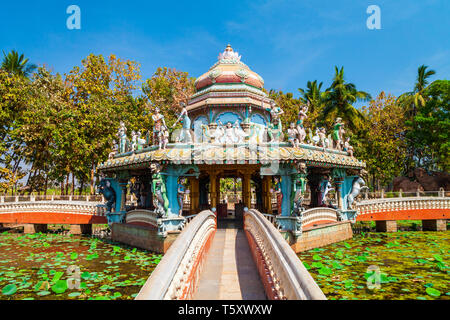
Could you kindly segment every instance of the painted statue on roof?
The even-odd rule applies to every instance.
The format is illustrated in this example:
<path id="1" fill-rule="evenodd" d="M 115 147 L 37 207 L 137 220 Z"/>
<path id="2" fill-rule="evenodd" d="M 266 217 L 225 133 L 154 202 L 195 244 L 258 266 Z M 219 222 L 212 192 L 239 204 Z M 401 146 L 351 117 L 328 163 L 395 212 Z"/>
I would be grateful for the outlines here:
<path id="1" fill-rule="evenodd" d="M 176 139 L 177 142 L 186 143 L 192 143 L 193 141 L 191 133 L 191 121 L 188 115 L 187 109 L 185 103 L 181 102 L 180 105 L 181 109 L 181 113 L 172 127 L 173 128 L 177 125 L 178 121 L 182 123 L 182 127 L 181 131 L 179 135 Z"/>
<path id="2" fill-rule="evenodd" d="M 307 117 L 307 113 L 309 108 L 310 103 L 309 102 L 305 105 L 302 105 L 299 110 L 297 124 L 296 128 L 298 133 L 298 138 L 299 144 L 303 144 L 306 138 L 306 131 L 304 127 L 304 121 Z"/>

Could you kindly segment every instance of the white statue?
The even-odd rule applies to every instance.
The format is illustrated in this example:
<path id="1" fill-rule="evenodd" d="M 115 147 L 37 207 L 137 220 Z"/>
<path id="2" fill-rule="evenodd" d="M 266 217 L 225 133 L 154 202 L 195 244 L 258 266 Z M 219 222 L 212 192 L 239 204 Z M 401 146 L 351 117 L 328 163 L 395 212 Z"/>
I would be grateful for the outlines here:
<path id="1" fill-rule="evenodd" d="M 247 135 L 243 129 L 241 127 L 238 120 L 237 119 L 234 125 L 234 134 L 236 143 L 243 143 L 245 140 L 245 138 Z"/>
<path id="2" fill-rule="evenodd" d="M 153 134 L 153 144 L 155 144 L 157 143 L 159 139 L 158 138 L 160 135 L 161 130 L 163 126 L 166 127 L 166 125 L 164 117 L 165 116 L 160 113 L 160 109 L 157 106 L 155 109 L 155 113 L 152 115 L 152 119 L 154 123 Z"/>
<path id="3" fill-rule="evenodd" d="M 132 136 L 131 147 L 131 151 L 133 151 L 133 152 L 137 150 L 137 146 L 138 142 L 137 141 L 138 137 L 136 132 L 134 131 L 132 131 L 131 136 Z"/>
<path id="4" fill-rule="evenodd" d="M 353 182 L 351 191 L 347 196 L 347 207 L 349 210 L 353 210 L 352 206 L 356 199 L 356 198 L 362 190 L 367 188 L 369 187 L 365 186 L 365 182 L 363 178 L 361 177 L 356 177 Z"/>
<path id="5" fill-rule="evenodd" d="M 164 125 L 163 125 L 158 133 L 157 140 L 158 140 L 159 150 L 166 149 L 166 148 L 169 141 L 169 133 L 166 126 Z"/>
<path id="6" fill-rule="evenodd" d="M 351 158 L 352 156 L 353 158 L 354 149 L 350 144 L 349 142 L 350 140 L 349 136 L 345 141 L 343 150 L 347 152 Z"/>
<path id="7" fill-rule="evenodd" d="M 295 128 L 295 124 L 293 123 L 291 123 L 289 128 L 288 131 L 288 140 L 292 145 L 293 147 L 298 148 L 299 146 L 299 141 L 297 138 L 298 134 L 298 130 Z"/>
<path id="8" fill-rule="evenodd" d="M 118 131 L 117 136 L 119 140 L 119 153 L 123 153 L 127 152 L 127 147 L 128 141 L 127 134 L 126 136 L 127 129 L 123 121 L 120 121 L 120 126 Z"/>
<path id="9" fill-rule="evenodd" d="M 306 105 L 302 105 L 300 108 L 298 116 L 297 125 L 298 139 L 300 144 L 303 144 L 306 137 L 306 132 L 304 126 L 304 121 L 307 117 L 307 113 L 309 108 L 309 100 L 308 103 Z"/>

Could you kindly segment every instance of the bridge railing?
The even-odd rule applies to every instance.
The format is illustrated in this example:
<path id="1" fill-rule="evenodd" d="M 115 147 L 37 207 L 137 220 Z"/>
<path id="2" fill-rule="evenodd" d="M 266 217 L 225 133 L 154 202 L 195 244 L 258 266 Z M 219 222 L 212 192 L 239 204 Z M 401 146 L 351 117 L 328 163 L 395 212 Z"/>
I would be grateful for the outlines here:
<path id="1" fill-rule="evenodd" d="M 105 201 L 102 195 L 18 195 L 16 196 L 0 196 L 0 203 L 7 203 L 24 202 L 47 201 L 74 201 L 93 202 L 100 203 Z"/>
<path id="2" fill-rule="evenodd" d="M 190 221 L 166 253 L 158 265 L 140 291 L 136 298 L 138 300 L 179 300 L 190 299 L 195 292 L 205 255 L 208 250 L 216 229 L 216 216 L 211 210 L 205 210 L 200 213 Z"/>
<path id="3" fill-rule="evenodd" d="M 244 227 L 253 257 L 255 261 L 268 298 L 270 299 L 309 300 L 322 300 L 327 299 L 323 293 L 295 253 L 274 225 L 269 221 L 257 210 L 251 209 L 244 212 Z"/>
<path id="4" fill-rule="evenodd" d="M 358 201 L 362 201 L 374 199 L 395 198 L 427 197 L 450 197 L 450 192 L 445 191 L 442 189 L 438 191 L 422 191 L 418 190 L 413 192 L 391 191 L 387 192 L 383 190 L 374 192 L 362 191 L 358 196 L 356 200 Z"/>
<path id="5" fill-rule="evenodd" d="M 60 201 L 24 201 L 22 202 L 8 202 L 0 203 L 0 213 L 34 212 L 47 212 L 67 213 L 88 214 L 95 215 L 104 216 L 106 212 L 106 208 L 94 202 L 90 203 L 85 202 L 81 202 L 72 201 L 74 202 Z"/>
<path id="6" fill-rule="evenodd" d="M 388 212 L 404 210 L 412 210 L 435 209 L 450 209 L 450 197 L 403 197 L 401 198 L 387 198 L 367 200 L 362 201 L 356 203 L 356 208 L 359 215 L 374 213 L 384 212 Z"/>

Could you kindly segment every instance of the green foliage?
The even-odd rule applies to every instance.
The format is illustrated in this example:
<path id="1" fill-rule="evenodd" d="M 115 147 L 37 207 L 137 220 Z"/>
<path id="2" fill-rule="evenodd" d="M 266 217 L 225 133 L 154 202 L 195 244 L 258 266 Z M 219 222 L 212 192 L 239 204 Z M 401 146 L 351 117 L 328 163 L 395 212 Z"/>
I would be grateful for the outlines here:
<path id="1" fill-rule="evenodd" d="M 7 54 L 3 52 L 4 57 L 2 62 L 0 68 L 9 73 L 22 77 L 28 77 L 36 69 L 36 65 L 32 64 L 29 64 L 29 59 L 24 57 L 25 56 L 13 50 Z"/>
<path id="2" fill-rule="evenodd" d="M 358 91 L 353 83 L 346 83 L 344 76 L 344 68 L 339 69 L 335 66 L 335 73 L 332 84 L 324 93 L 324 101 L 325 107 L 322 115 L 319 119 L 324 121 L 330 129 L 336 117 L 341 117 L 349 128 L 354 131 L 362 126 L 365 120 L 363 114 L 357 109 L 352 106 L 352 104 L 360 100 L 365 101 L 371 100 L 371 95 L 363 91 Z"/>
<path id="3" fill-rule="evenodd" d="M 386 96 L 384 92 L 381 92 L 376 99 L 371 101 L 368 107 L 362 108 L 362 113 L 367 120 L 359 132 L 355 140 L 355 149 L 359 157 L 367 163 L 367 169 L 373 178 L 379 180 L 385 184 L 401 174 L 404 167 L 402 161 L 406 152 L 406 142 L 404 137 L 404 133 L 406 129 L 404 123 L 405 119 L 403 109 L 397 102 L 396 98 L 390 95 Z"/>
<path id="4" fill-rule="evenodd" d="M 144 98 L 150 103 L 147 107 L 146 112 L 153 113 L 155 107 L 158 107 L 163 115 L 164 115 L 167 126 L 171 127 L 177 119 L 177 113 L 180 111 L 179 106 L 181 102 L 187 104 L 189 98 L 195 91 L 194 82 L 194 78 L 189 77 L 188 73 L 164 67 L 165 68 L 158 68 L 152 77 L 146 80 L 142 88 L 144 94 Z"/>
<path id="5" fill-rule="evenodd" d="M 426 103 L 418 108 L 416 114 L 413 119 L 407 122 L 408 130 L 407 137 L 409 142 L 414 148 L 417 165 L 429 169 L 448 171 L 450 170 L 450 139 L 449 135 L 450 129 L 450 80 L 436 80 L 423 91 L 423 94 L 426 98 Z"/>

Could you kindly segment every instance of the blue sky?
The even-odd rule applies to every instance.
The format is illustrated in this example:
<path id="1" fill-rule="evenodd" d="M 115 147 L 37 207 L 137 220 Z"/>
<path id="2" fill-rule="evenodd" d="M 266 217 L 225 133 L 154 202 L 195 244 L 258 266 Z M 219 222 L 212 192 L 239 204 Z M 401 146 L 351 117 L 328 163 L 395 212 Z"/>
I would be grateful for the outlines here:
<path id="1" fill-rule="evenodd" d="M 317 79 L 324 82 L 324 88 L 329 85 L 336 65 L 345 67 L 347 80 L 356 84 L 358 89 L 366 91 L 375 96 L 382 90 L 397 95 L 412 89 L 419 64 L 426 64 L 438 72 L 432 79 L 450 79 L 450 0 L 393 1 L 372 0 L 316 1 L 303 0 L 291 1 L 272 0 L 262 1 L 231 0 L 223 1 L 101 1 L 54 1 L 27 1 L 2 3 L 0 15 L 0 49 L 6 51 L 14 49 L 24 53 L 34 63 L 47 65 L 57 72 L 66 73 L 90 53 L 108 55 L 113 53 L 122 58 L 139 61 L 144 79 L 150 77 L 158 66 L 166 66 L 189 72 L 194 77 L 201 75 L 216 61 L 218 54 L 230 43 L 242 56 L 242 60 L 265 79 L 265 87 L 291 92 L 298 96 L 297 88 L 306 86 L 306 81 Z M 73 3 L 81 8 L 81 30 L 67 30 L 66 25 L 66 8 Z M 381 8 L 381 30 L 370 30 L 366 27 L 367 7 L 373 4 Z"/>

